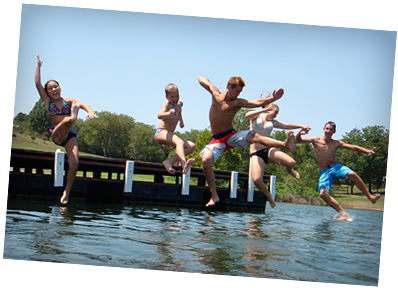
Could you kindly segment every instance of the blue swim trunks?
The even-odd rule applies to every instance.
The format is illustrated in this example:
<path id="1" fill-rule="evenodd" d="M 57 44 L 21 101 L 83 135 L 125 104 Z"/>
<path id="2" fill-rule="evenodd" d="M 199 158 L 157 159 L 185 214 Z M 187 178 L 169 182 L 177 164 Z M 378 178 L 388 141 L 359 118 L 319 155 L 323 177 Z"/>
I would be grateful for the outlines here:
<path id="1" fill-rule="evenodd" d="M 345 179 L 346 175 L 350 172 L 355 172 L 350 168 L 337 163 L 333 164 L 328 167 L 321 170 L 321 173 L 318 186 L 319 193 L 323 188 L 327 188 L 329 192 L 330 192 L 332 184 L 333 184 L 335 178 Z"/>

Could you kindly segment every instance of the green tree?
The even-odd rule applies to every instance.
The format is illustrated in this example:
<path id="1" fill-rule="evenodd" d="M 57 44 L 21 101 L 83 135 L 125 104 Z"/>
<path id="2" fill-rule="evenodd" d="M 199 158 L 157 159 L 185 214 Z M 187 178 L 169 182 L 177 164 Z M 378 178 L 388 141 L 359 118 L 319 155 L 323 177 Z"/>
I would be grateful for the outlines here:
<path id="1" fill-rule="evenodd" d="M 38 133 L 40 135 L 44 132 L 49 130 L 52 126 L 53 124 L 44 103 L 40 100 L 38 100 L 33 108 L 30 112 L 28 116 L 28 126 L 31 131 L 34 132 Z"/>
<path id="2" fill-rule="evenodd" d="M 158 144 L 154 139 L 154 135 L 156 130 L 154 126 L 151 126 L 137 121 L 134 125 L 130 139 L 130 142 L 128 146 L 128 153 L 129 159 L 140 161 L 160 163 L 165 160 L 168 154 L 170 149 Z"/>
<path id="3" fill-rule="evenodd" d="M 79 144 L 81 151 L 102 155 L 106 157 L 115 157 L 124 158 L 128 155 L 127 150 L 130 143 L 134 124 L 134 118 L 123 114 L 117 115 L 117 114 L 104 111 L 96 112 L 98 119 L 89 119 L 85 121 L 79 127 Z"/>
<path id="4" fill-rule="evenodd" d="M 386 175 L 388 152 L 389 131 L 384 126 L 375 126 L 368 126 L 360 130 L 356 128 L 343 136 L 342 141 L 348 144 L 358 145 L 368 149 L 376 148 L 375 153 L 371 156 L 363 153 L 359 153 L 345 149 L 339 149 L 336 155 L 338 160 L 342 162 L 345 165 L 351 168 L 363 179 L 365 183 L 368 183 L 370 192 L 372 184 L 376 185 L 377 189 L 382 185 L 383 179 Z M 352 194 L 354 184 L 350 181 L 349 181 L 351 188 L 351 192 Z"/>

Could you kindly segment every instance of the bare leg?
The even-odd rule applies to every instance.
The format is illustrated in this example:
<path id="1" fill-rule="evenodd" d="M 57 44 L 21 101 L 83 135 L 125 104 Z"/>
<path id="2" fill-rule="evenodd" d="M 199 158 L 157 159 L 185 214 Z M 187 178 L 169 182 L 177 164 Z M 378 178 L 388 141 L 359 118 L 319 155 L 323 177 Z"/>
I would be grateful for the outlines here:
<path id="1" fill-rule="evenodd" d="M 55 127 L 51 134 L 51 136 L 53 140 L 56 144 L 60 144 L 68 137 L 70 129 L 72 129 L 73 125 L 73 123 L 77 120 L 78 112 L 80 108 L 80 104 L 76 102 L 72 103 L 71 116 L 64 117 L 60 123 Z"/>
<path id="2" fill-rule="evenodd" d="M 263 172 L 265 167 L 265 163 L 264 160 L 259 157 L 255 156 L 252 156 L 252 162 L 251 160 L 252 165 L 251 168 L 252 178 L 256 186 L 267 198 L 270 203 L 270 204 L 273 209 L 276 205 L 276 204 L 272 196 L 268 190 L 266 185 L 263 181 Z"/>
<path id="3" fill-rule="evenodd" d="M 175 170 L 172 166 L 172 163 L 176 162 L 178 159 L 178 155 L 176 154 L 172 156 L 169 160 L 165 161 L 163 161 L 163 164 L 167 171 L 171 174 L 175 174 Z"/>
<path id="4" fill-rule="evenodd" d="M 282 165 L 286 167 L 285 171 L 290 174 L 296 179 L 300 179 L 300 175 L 297 171 L 293 170 L 296 164 L 294 159 L 285 153 L 275 148 L 271 148 L 268 154 L 268 157 L 269 163 L 274 163 L 280 165 Z"/>
<path id="5" fill-rule="evenodd" d="M 74 136 L 74 138 L 72 138 L 66 143 L 65 148 L 67 153 L 69 169 L 67 173 L 67 180 L 65 189 L 61 198 L 60 201 L 63 204 L 67 204 L 69 200 L 69 195 L 77 173 L 78 169 L 79 153 L 77 144 L 77 140 Z"/>
<path id="6" fill-rule="evenodd" d="M 209 201 L 206 205 L 206 207 L 214 206 L 218 201 L 219 203 L 219 199 L 216 188 L 214 171 L 213 170 L 212 165 L 214 161 L 213 158 L 211 151 L 207 150 L 206 150 L 203 155 L 202 160 L 203 165 L 203 169 L 205 176 L 206 179 L 208 183 L 211 194 L 211 198 Z"/>
<path id="7" fill-rule="evenodd" d="M 334 198 L 329 195 L 329 192 L 327 188 L 323 188 L 320 193 L 321 198 L 330 206 L 335 209 L 335 210 L 341 214 L 341 217 L 336 220 L 340 220 L 349 219 L 349 215 L 346 212 Z"/>
<path id="8" fill-rule="evenodd" d="M 259 143 L 263 145 L 268 147 L 272 147 L 286 149 L 293 151 L 295 150 L 295 142 L 294 135 L 292 131 L 288 131 L 288 136 L 286 141 L 284 142 L 277 140 L 274 139 L 270 137 L 261 136 L 260 134 L 256 133 L 249 133 L 248 137 L 247 138 L 247 142 L 252 143 Z"/>
<path id="9" fill-rule="evenodd" d="M 381 197 L 380 194 L 372 195 L 371 195 L 362 179 L 354 172 L 349 172 L 345 177 L 353 181 L 360 191 L 374 204 Z"/>
<path id="10" fill-rule="evenodd" d="M 176 161 L 180 162 L 183 169 L 182 173 L 184 174 L 188 173 L 189 169 L 194 164 L 195 158 L 190 158 L 187 162 L 185 159 L 185 155 L 192 153 L 195 149 L 195 145 L 193 142 L 182 139 L 176 136 L 171 133 L 163 133 L 167 135 L 161 135 L 159 138 L 160 132 L 157 137 L 157 141 L 162 144 L 168 145 L 168 147 L 172 148 L 176 147 L 176 154 L 172 156 L 169 160 L 162 162 L 168 172 L 171 174 L 175 174 L 175 170 L 172 166 Z M 180 154 L 182 149 L 182 153 L 183 157 L 182 158 Z M 168 136 L 167 134 L 172 134 Z M 171 140 L 171 145 L 170 143 Z"/>

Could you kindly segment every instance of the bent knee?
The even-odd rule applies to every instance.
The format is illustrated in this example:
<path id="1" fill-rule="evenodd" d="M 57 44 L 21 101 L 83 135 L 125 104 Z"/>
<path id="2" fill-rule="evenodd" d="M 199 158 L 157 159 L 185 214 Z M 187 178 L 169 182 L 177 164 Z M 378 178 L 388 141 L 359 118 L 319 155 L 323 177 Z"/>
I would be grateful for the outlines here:
<path id="1" fill-rule="evenodd" d="M 320 192 L 320 196 L 323 198 L 329 196 L 329 190 L 327 188 L 323 188 Z"/>
<path id="2" fill-rule="evenodd" d="M 345 177 L 349 179 L 359 178 L 359 176 L 355 173 L 357 172 L 352 171 L 348 173 Z"/>

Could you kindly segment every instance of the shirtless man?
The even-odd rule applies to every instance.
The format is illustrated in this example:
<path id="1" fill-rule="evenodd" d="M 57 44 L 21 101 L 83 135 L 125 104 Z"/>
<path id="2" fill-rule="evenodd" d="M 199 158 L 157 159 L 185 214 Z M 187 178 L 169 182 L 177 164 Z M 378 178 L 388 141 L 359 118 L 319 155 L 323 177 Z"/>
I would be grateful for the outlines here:
<path id="1" fill-rule="evenodd" d="M 279 99 L 283 96 L 284 92 L 282 88 L 276 91 L 274 91 L 272 95 L 256 100 L 237 99 L 246 84 L 241 77 L 231 77 L 228 82 L 226 90 L 222 92 L 216 87 L 205 77 L 199 77 L 198 80 L 201 86 L 207 90 L 212 96 L 212 103 L 209 115 L 211 126 L 212 138 L 209 144 L 204 147 L 200 154 L 202 160 L 204 173 L 211 193 L 211 198 L 205 207 L 214 206 L 219 200 L 216 188 L 214 171 L 212 165 L 222 153 L 231 148 L 245 146 L 255 143 L 260 143 L 265 146 L 289 149 L 294 152 L 295 146 L 293 132 L 288 131 L 288 137 L 285 143 L 271 138 L 262 136 L 252 131 L 235 131 L 232 123 L 235 115 L 242 107 L 249 108 L 254 108 L 264 106 Z"/>
<path id="2" fill-rule="evenodd" d="M 336 124 L 331 121 L 325 124 L 323 137 L 311 137 L 303 139 L 302 140 L 301 135 L 306 135 L 309 131 L 309 129 L 301 129 L 296 136 L 296 143 L 311 143 L 314 147 L 316 160 L 318 163 L 321 170 L 321 174 L 318 187 L 320 195 L 325 202 L 341 214 L 341 217 L 336 220 L 348 220 L 349 216 L 346 212 L 334 198 L 329 195 L 330 190 L 334 180 L 337 177 L 341 179 L 351 179 L 355 184 L 370 201 L 374 203 L 380 198 L 380 194 L 371 195 L 362 179 L 351 169 L 338 163 L 336 159 L 336 152 L 339 147 L 363 153 L 367 153 L 369 155 L 374 155 L 376 147 L 374 147 L 370 150 L 357 145 L 347 144 L 339 140 L 332 139 L 333 134 L 336 132 Z"/>

